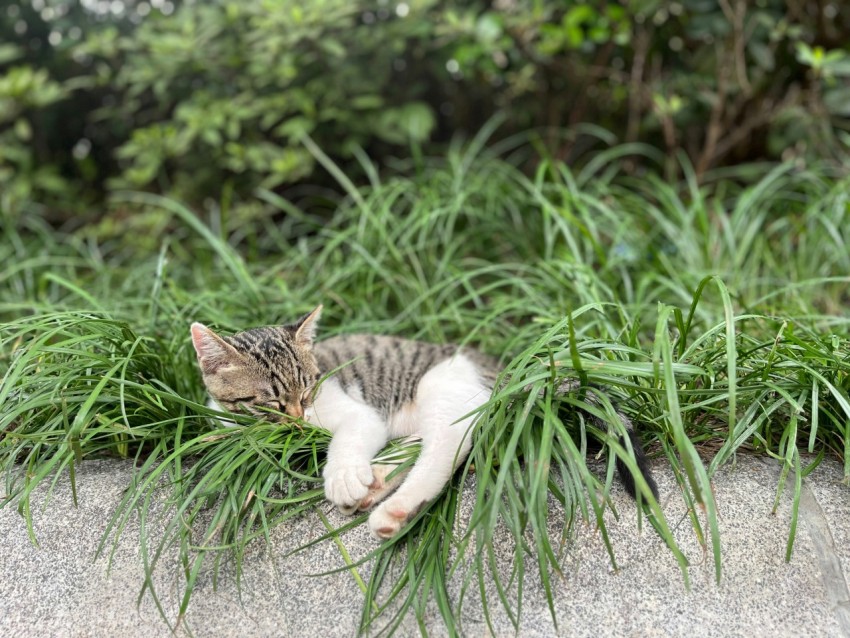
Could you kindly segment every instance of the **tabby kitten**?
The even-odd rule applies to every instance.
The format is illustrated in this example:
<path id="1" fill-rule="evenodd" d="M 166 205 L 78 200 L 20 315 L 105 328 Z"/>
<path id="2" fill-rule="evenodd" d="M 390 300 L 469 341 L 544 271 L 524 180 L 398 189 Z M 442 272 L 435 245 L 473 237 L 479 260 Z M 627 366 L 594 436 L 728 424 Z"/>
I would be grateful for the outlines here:
<path id="1" fill-rule="evenodd" d="M 345 335 L 314 343 L 317 322 L 322 311 L 321 305 L 293 325 L 256 328 L 222 338 L 199 322 L 191 325 L 191 334 L 205 384 L 215 404 L 229 411 L 245 410 L 260 417 L 269 417 L 266 407 L 329 430 L 332 434 L 324 473 L 326 498 L 346 514 L 375 507 L 369 518 L 370 530 L 379 538 L 392 538 L 422 505 L 437 497 L 471 448 L 470 433 L 475 417 L 469 415 L 488 400 L 498 371 L 496 360 L 475 351 L 451 345 L 437 345 L 388 336 Z M 420 456 L 408 473 L 389 476 L 396 465 L 371 463 L 373 458 L 390 439 L 414 436 L 422 440 Z M 651 489 L 657 494 L 641 445 L 627 422 L 637 463 Z M 630 493 L 635 494 L 633 479 L 623 464 L 618 463 L 620 474 Z M 319 379 L 331 373 L 317 386 Z"/>

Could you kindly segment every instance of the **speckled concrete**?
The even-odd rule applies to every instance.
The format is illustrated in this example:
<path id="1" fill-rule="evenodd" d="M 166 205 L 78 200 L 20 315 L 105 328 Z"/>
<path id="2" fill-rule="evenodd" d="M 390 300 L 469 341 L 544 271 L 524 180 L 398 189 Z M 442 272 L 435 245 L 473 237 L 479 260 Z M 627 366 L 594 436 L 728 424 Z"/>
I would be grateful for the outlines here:
<path id="1" fill-rule="evenodd" d="M 685 636 L 689 638 L 747 636 L 850 636 L 850 489 L 840 483 L 843 474 L 838 464 L 826 462 L 805 480 L 795 550 L 790 564 L 784 561 L 792 503 L 787 489 L 775 515 L 771 513 L 779 472 L 775 463 L 760 458 L 739 457 L 735 466 L 722 469 L 713 482 L 719 509 L 724 574 L 719 585 L 714 580 L 714 564 L 698 543 L 671 474 L 655 464 L 664 510 L 689 561 L 690 592 L 686 589 L 675 559 L 649 527 L 638 533 L 636 512 L 625 493 L 615 495 L 621 517 L 608 516 L 608 529 L 620 570 L 612 570 L 602 539 L 591 524 L 580 525 L 563 558 L 563 577 L 553 576 L 557 629 L 553 624 L 533 563 L 529 559 L 519 636 Z M 77 478 L 79 508 L 73 506 L 67 479 L 60 479 L 48 503 L 36 497 L 33 518 L 40 547 L 31 545 L 23 520 L 13 506 L 0 511 L 0 636 L 166 636 L 170 633 L 149 593 L 136 605 L 143 579 L 137 520 L 131 521 L 115 552 L 108 576 L 106 557 L 93 559 L 104 528 L 132 474 L 128 462 L 99 461 L 84 463 Z M 200 578 L 185 620 L 195 636 L 354 636 L 361 614 L 362 594 L 349 572 L 320 577 L 309 575 L 344 565 L 334 543 L 323 543 L 286 559 L 286 551 L 322 534 L 324 528 L 316 516 L 307 516 L 274 530 L 271 551 L 258 541 L 246 554 L 240 595 L 232 570 L 225 569 L 216 589 L 209 574 Z M 171 618 L 181 595 L 178 563 L 173 554 L 165 557 L 155 577 L 157 591 Z M 481 608 L 476 585 L 468 589 L 457 622 L 467 636 L 490 636 Z M 363 525 L 342 537 L 354 559 L 364 555 L 375 546 Z M 517 635 L 505 613 L 499 610 L 491 582 L 484 589 L 491 598 L 492 623 L 497 636 Z M 426 626 L 431 636 L 447 635 L 434 604 L 428 609 Z M 506 531 L 497 545 L 497 564 L 506 569 L 513 547 Z M 563 514 L 553 502 L 550 533 L 558 539 Z M 406 618 L 398 635 L 418 634 L 415 619 Z M 450 594 L 456 602 L 463 583 L 458 577 L 451 582 Z M 345 519 L 328 509 L 329 521 L 339 525 Z M 368 577 L 368 565 L 359 570 Z"/>

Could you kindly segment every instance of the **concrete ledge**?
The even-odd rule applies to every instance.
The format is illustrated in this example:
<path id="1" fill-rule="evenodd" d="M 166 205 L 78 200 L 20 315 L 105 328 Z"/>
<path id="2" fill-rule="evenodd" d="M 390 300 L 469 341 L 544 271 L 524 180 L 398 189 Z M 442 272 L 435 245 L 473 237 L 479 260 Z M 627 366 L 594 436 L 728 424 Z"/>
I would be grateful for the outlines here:
<path id="1" fill-rule="evenodd" d="M 791 512 L 791 490 L 787 488 L 776 515 L 770 514 L 780 471 L 773 461 L 740 455 L 736 466 L 723 469 L 714 479 L 720 518 L 724 580 L 715 584 L 713 562 L 697 542 L 671 475 L 658 463 L 655 468 L 667 518 L 690 561 L 691 592 L 686 590 L 674 557 L 649 527 L 638 535 L 634 508 L 625 493 L 617 493 L 620 520 L 608 517 L 609 531 L 620 569 L 614 573 L 599 535 L 593 526 L 581 524 L 563 559 L 564 578 L 554 579 L 557 633 L 530 559 L 519 636 L 711 636 L 850 636 L 850 489 L 840 483 L 843 474 L 837 462 L 825 462 L 805 480 L 793 561 L 784 562 Z M 127 461 L 89 461 L 78 470 L 79 509 L 73 506 L 67 477 L 61 478 L 48 504 L 42 509 L 43 492 L 33 500 L 38 549 L 30 543 L 23 520 L 13 506 L 0 510 L 0 636 L 164 636 L 170 634 L 149 594 L 136 603 L 144 578 L 140 555 L 138 520 L 131 523 L 120 541 L 108 576 L 106 558 L 93 558 L 106 524 L 130 479 L 132 468 Z M 199 578 L 186 619 L 195 636 L 350 636 L 357 632 L 363 597 L 350 572 L 315 578 L 308 575 L 344 566 L 335 544 L 327 542 L 285 559 L 285 552 L 323 533 L 324 527 L 314 515 L 275 529 L 270 552 L 258 541 L 245 557 L 241 597 L 232 572 L 225 570 L 216 590 L 208 573 Z M 154 579 L 172 620 L 182 594 L 176 553 L 164 558 Z M 489 635 L 479 601 L 470 592 L 457 620 L 466 636 Z M 363 526 L 344 535 L 343 541 L 354 559 L 370 551 L 375 544 Z M 513 636 L 516 632 L 494 598 L 491 610 L 497 635 Z M 433 636 L 447 634 L 434 604 L 428 611 L 427 629 Z M 563 512 L 553 503 L 550 532 L 559 539 Z M 513 548 L 506 533 L 499 563 L 507 566 Z M 399 635 L 419 633 L 414 618 L 406 618 Z M 327 515 L 334 525 L 346 520 L 328 508 Z M 454 579 L 451 595 L 459 595 L 461 580 Z"/>

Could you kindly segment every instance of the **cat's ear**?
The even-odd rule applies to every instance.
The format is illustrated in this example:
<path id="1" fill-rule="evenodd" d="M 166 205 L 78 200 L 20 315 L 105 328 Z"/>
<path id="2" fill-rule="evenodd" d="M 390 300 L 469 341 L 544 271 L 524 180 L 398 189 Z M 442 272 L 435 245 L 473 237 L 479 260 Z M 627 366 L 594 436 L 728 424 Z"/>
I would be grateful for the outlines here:
<path id="1" fill-rule="evenodd" d="M 237 364 L 241 357 L 236 349 L 207 327 L 200 323 L 195 322 L 191 326 L 192 341 L 197 354 L 199 364 L 204 374 L 213 374 L 224 366 Z"/>
<path id="2" fill-rule="evenodd" d="M 312 311 L 297 322 L 291 327 L 295 341 L 299 345 L 310 347 L 312 345 L 316 332 L 318 319 L 320 318 L 323 307 L 321 304 Z"/>

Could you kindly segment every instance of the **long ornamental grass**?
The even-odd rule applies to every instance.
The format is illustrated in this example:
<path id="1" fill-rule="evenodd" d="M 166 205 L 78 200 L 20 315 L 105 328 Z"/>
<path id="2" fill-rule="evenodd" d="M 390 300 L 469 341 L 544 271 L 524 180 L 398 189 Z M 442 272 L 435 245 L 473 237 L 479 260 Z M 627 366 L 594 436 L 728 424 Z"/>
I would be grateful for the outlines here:
<path id="1" fill-rule="evenodd" d="M 665 458 L 677 477 L 694 532 L 712 556 L 718 580 L 723 575 L 711 476 L 739 452 L 767 454 L 782 467 L 777 503 L 788 475 L 795 477 L 787 558 L 793 549 L 801 479 L 826 457 L 839 459 L 850 483 L 850 343 L 848 335 L 850 205 L 848 183 L 824 170 L 800 171 L 790 166 L 762 167 L 756 181 L 731 173 L 670 185 L 650 175 L 630 176 L 619 171 L 621 157 L 648 150 L 632 146 L 600 152 L 577 170 L 545 160 L 531 177 L 488 150 L 480 137 L 442 160 L 424 158 L 384 179 L 364 158 L 369 184 L 357 187 L 308 141 L 307 148 L 340 182 L 342 193 L 331 205 L 324 197 L 292 201 L 269 191 L 257 191 L 254 209 L 220 209 L 214 218 L 199 216 L 178 202 L 142 193 L 117 194 L 114 206 L 169 229 L 154 245 L 100 237 L 90 228 L 64 235 L 32 219 L 3 220 L 0 266 L 0 506 L 19 508 L 31 530 L 32 491 L 70 475 L 89 457 L 132 458 L 135 475 L 106 530 L 100 550 L 108 555 L 132 516 L 140 516 L 148 590 L 172 627 L 182 622 L 198 575 L 233 559 L 238 571 L 248 544 L 266 542 L 275 527 L 307 512 L 318 512 L 328 530 L 317 542 L 335 542 L 364 592 L 362 630 L 391 632 L 409 612 L 423 622 L 427 602 L 435 601 L 448 630 L 455 632 L 463 597 L 478 591 L 487 609 L 500 604 L 518 624 L 527 567 L 533 563 L 554 611 L 551 577 L 559 572 L 565 542 L 578 520 L 594 521 L 616 567 L 605 526 L 616 456 L 635 469 L 614 406 L 631 416 L 651 454 Z M 323 335 L 367 331 L 467 344 L 502 358 L 501 382 L 478 416 L 473 450 L 447 491 L 419 515 L 403 534 L 370 552 L 371 575 L 364 580 L 341 540 L 341 533 L 364 518 L 335 529 L 323 516 L 321 475 L 329 434 L 304 424 L 275 425 L 237 415 L 238 428 L 220 428 L 206 401 L 188 335 L 188 324 L 198 319 L 226 332 L 289 320 L 323 301 Z M 178 609 L 165 608 L 153 587 L 152 575 L 164 553 L 175 551 L 183 560 L 184 596 Z M 641 521 L 664 539 L 687 580 L 687 563 L 658 504 L 640 478 Z M 496 567 L 497 530 L 506 529 L 513 545 L 512 572 L 507 579 Z M 164 535 L 148 535 L 153 495 L 164 490 L 168 501 Z M 457 525 L 462 486 L 475 491 L 469 525 Z M 550 498 L 567 512 L 557 539 L 551 535 Z M 581 390 L 562 396 L 553 391 L 566 380 L 580 380 Z M 385 452 L 413 461 L 417 449 L 397 445 Z M 447 582 L 461 573 L 464 595 L 452 599 Z M 488 598 L 485 578 L 494 578 L 496 598 Z M 588 459 L 608 459 L 602 473 Z M 599 416 L 608 426 L 603 430 L 585 415 Z"/>

